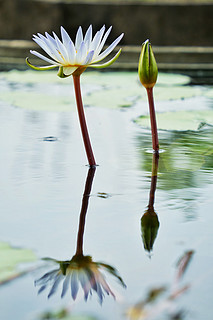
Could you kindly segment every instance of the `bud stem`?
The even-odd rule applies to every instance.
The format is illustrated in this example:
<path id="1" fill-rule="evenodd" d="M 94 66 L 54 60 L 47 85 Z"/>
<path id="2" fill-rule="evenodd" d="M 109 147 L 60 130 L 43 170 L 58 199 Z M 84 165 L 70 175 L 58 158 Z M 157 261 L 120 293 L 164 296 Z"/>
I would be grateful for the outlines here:
<path id="1" fill-rule="evenodd" d="M 75 91 L 76 101 L 78 112 L 81 129 L 84 143 L 85 148 L 88 160 L 90 166 L 96 166 L 96 164 L 91 145 L 88 131 L 85 117 L 84 112 L 82 98 L 81 94 L 80 81 L 80 75 L 73 75 L 74 87 Z"/>
<path id="2" fill-rule="evenodd" d="M 152 134 L 152 143 L 154 151 L 158 152 L 159 150 L 158 134 L 157 130 L 157 126 L 155 112 L 154 104 L 153 91 L 153 87 L 151 88 L 146 88 L 148 96 L 149 107 L 150 115 L 151 128 Z"/>

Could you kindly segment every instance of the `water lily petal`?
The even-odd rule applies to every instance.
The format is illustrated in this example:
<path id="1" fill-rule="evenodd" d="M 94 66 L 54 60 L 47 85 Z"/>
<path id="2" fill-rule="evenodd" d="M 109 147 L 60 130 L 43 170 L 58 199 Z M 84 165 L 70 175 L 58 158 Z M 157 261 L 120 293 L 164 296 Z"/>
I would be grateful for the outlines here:
<path id="1" fill-rule="evenodd" d="M 100 304 L 102 304 L 104 296 L 103 290 L 102 290 L 101 286 L 97 280 L 97 294 L 99 298 Z"/>
<path id="2" fill-rule="evenodd" d="M 42 49 L 47 52 L 50 57 L 56 60 L 58 60 L 57 57 L 57 53 L 55 49 L 55 41 L 51 36 L 46 33 L 52 40 L 50 40 L 41 34 L 38 33 L 38 36 L 34 35 L 34 36 L 33 40 L 43 48 Z M 42 47 L 40 44 L 41 41 L 42 45 Z M 54 40 L 54 45 L 53 43 Z M 37 40 L 39 41 L 36 41 Z"/>
<path id="3" fill-rule="evenodd" d="M 65 64 L 68 60 L 68 54 L 66 48 L 55 33 L 53 31 L 53 34 L 55 38 L 58 50 L 61 57 L 64 61 Z"/>
<path id="4" fill-rule="evenodd" d="M 44 284 L 48 282 L 54 278 L 57 274 L 58 273 L 58 269 L 54 269 L 56 270 L 53 270 L 44 274 L 43 276 L 34 282 L 35 286 Z"/>
<path id="5" fill-rule="evenodd" d="M 74 301 L 76 299 L 79 288 L 77 273 L 77 271 L 73 270 L 71 277 L 71 294 Z"/>
<path id="6" fill-rule="evenodd" d="M 117 53 L 112 59 L 105 63 L 101 64 L 91 64 L 87 66 L 89 67 L 95 68 L 99 69 L 107 67 L 114 63 L 118 58 L 121 53 L 122 49 L 120 49 Z"/>
<path id="7" fill-rule="evenodd" d="M 45 290 L 47 286 L 48 285 L 43 285 L 43 287 L 42 285 L 38 291 L 38 295 L 39 294 Z"/>
<path id="8" fill-rule="evenodd" d="M 105 24 L 95 35 L 93 39 L 89 48 L 90 52 L 91 50 L 95 50 L 96 51 L 100 43 L 104 33 L 105 29 Z"/>
<path id="9" fill-rule="evenodd" d="M 71 39 L 70 42 L 68 44 L 68 50 L 67 48 L 68 54 L 68 60 L 70 65 L 74 65 L 76 61 L 76 52 L 74 44 Z"/>
<path id="10" fill-rule="evenodd" d="M 52 53 L 57 61 L 62 64 L 63 64 L 64 61 L 62 57 L 61 58 L 61 54 L 58 51 L 57 44 L 56 40 L 46 32 L 45 34 L 47 37 L 46 39 L 44 36 L 44 40 L 47 44 L 52 52 Z"/>
<path id="11" fill-rule="evenodd" d="M 69 274 L 67 275 L 66 276 L 66 277 L 63 283 L 63 287 L 61 295 L 61 298 L 63 298 L 66 293 L 68 289 L 71 278 L 71 275 Z"/>
<path id="12" fill-rule="evenodd" d="M 77 31 L 75 43 L 75 47 L 78 52 L 80 46 L 83 41 L 83 35 L 81 26 L 80 26 Z"/>
<path id="13" fill-rule="evenodd" d="M 95 272 L 91 271 L 93 270 L 89 268 L 85 268 L 85 272 L 88 278 L 90 285 L 90 286 L 93 290 L 97 291 L 97 285 L 96 281 Z"/>
<path id="14" fill-rule="evenodd" d="M 51 59 L 50 59 L 36 51 L 32 50 L 30 50 L 30 53 L 38 57 L 43 60 L 45 60 L 45 61 L 50 63 L 51 64 L 59 66 L 60 64 L 57 62 Z"/>
<path id="15" fill-rule="evenodd" d="M 107 31 L 104 36 L 100 44 L 96 50 L 95 53 L 94 60 L 96 59 L 98 55 L 101 51 L 111 31 L 112 27 L 112 25 Z"/>
<path id="16" fill-rule="evenodd" d="M 50 298 L 56 291 L 60 282 L 61 282 L 64 277 L 64 276 L 59 273 L 58 274 L 58 275 L 48 295 L 48 298 Z"/>
<path id="17" fill-rule="evenodd" d="M 96 60 L 92 61 L 95 62 L 93 63 L 98 62 L 102 60 L 113 51 L 114 47 L 115 48 L 122 38 L 124 34 L 122 33 L 118 38 L 114 40 L 112 44 L 103 52 L 98 56 Z"/>
<path id="18" fill-rule="evenodd" d="M 77 50 L 76 59 L 76 63 L 77 65 L 81 65 L 84 60 L 86 59 L 87 53 L 86 47 L 84 42 L 82 42 L 78 51 Z"/>
<path id="19" fill-rule="evenodd" d="M 45 41 L 44 41 L 40 38 L 38 36 L 34 35 L 33 38 L 34 36 L 33 41 L 34 41 L 47 53 L 50 57 L 54 59 L 55 58 L 52 54 L 51 50 L 48 45 L 47 45 Z"/>
<path id="20" fill-rule="evenodd" d="M 70 75 L 79 67 L 63 67 L 63 73 L 66 75 Z"/>
<path id="21" fill-rule="evenodd" d="M 86 59 L 84 60 L 83 65 L 88 65 L 92 60 L 94 55 L 94 51 L 92 51 L 94 50 L 90 51 L 87 55 Z"/>
<path id="22" fill-rule="evenodd" d="M 53 37 L 47 32 L 45 32 L 46 39 L 49 39 L 47 40 L 51 42 L 55 45 L 54 46 L 56 45 L 56 41 L 55 41 L 54 37 Z M 43 35 L 38 33 L 38 34 L 40 37 L 44 37 L 45 38 Z"/>
<path id="23" fill-rule="evenodd" d="M 85 301 L 87 301 L 88 295 L 90 291 L 91 287 L 91 284 L 89 279 L 88 274 L 86 274 L 85 270 L 81 270 L 83 271 L 79 272 L 78 277 L 79 275 L 79 280 L 81 284 L 82 288 L 84 292 L 84 297 Z"/>
<path id="24" fill-rule="evenodd" d="M 98 281 L 101 285 L 105 291 L 108 295 L 111 294 L 115 300 L 115 296 L 114 294 L 105 280 L 103 275 L 99 274 L 98 276 L 97 274 Z"/>
<path id="25" fill-rule="evenodd" d="M 72 41 L 69 35 L 65 29 L 63 27 L 62 25 L 60 29 L 61 29 L 61 35 L 64 46 L 68 46 L 69 42 Z"/>
<path id="26" fill-rule="evenodd" d="M 88 52 L 89 50 L 89 49 L 92 39 L 92 25 L 90 25 L 86 32 L 84 39 L 84 41 L 86 45 L 87 49 Z"/>

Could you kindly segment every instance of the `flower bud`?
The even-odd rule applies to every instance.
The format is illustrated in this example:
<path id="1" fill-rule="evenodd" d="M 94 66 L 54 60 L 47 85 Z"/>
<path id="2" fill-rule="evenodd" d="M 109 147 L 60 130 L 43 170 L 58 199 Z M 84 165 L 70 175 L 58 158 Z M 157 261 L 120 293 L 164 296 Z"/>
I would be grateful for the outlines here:
<path id="1" fill-rule="evenodd" d="M 146 89 L 154 87 L 155 84 L 157 80 L 158 72 L 157 64 L 154 55 L 151 45 L 148 39 L 142 44 L 142 48 L 139 60 L 138 70 L 139 76 L 139 78 L 142 84 Z"/>

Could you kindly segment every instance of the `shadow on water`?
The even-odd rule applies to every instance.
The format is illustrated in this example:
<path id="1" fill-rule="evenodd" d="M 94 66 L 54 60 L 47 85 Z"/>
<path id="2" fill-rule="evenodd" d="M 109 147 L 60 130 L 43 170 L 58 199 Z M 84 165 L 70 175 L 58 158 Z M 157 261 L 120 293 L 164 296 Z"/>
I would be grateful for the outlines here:
<path id="1" fill-rule="evenodd" d="M 117 270 L 112 266 L 102 262 L 93 261 L 92 257 L 87 255 L 87 256 L 83 254 L 83 242 L 86 218 L 91 190 L 96 168 L 92 168 L 89 168 L 84 190 L 81 209 L 79 219 L 79 225 L 77 239 L 76 251 L 71 260 L 60 261 L 60 260 L 49 258 L 44 258 L 43 260 L 51 262 L 55 265 L 54 269 L 44 274 L 42 277 L 35 281 L 35 285 L 39 287 L 38 293 L 42 293 L 48 286 L 50 289 L 48 296 L 49 299 L 57 290 L 63 281 L 61 296 L 62 299 L 70 288 L 71 290 L 71 295 L 73 300 L 76 300 L 80 286 L 83 288 L 85 302 L 90 294 L 92 296 L 92 292 L 96 292 L 98 296 L 100 304 L 102 304 L 104 297 L 104 292 L 116 299 L 115 295 L 107 283 L 104 275 L 101 271 L 106 271 L 117 279 L 120 284 L 125 288 L 127 286 L 119 275 Z"/>

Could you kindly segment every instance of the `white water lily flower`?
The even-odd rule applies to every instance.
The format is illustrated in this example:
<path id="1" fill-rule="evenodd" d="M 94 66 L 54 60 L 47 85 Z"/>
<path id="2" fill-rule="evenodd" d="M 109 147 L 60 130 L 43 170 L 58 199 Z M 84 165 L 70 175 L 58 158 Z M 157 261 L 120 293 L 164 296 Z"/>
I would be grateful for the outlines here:
<path id="1" fill-rule="evenodd" d="M 83 36 L 81 25 L 78 29 L 76 36 L 75 42 L 74 44 L 65 29 L 61 25 L 61 34 L 62 42 L 53 31 L 53 37 L 46 32 L 45 36 L 39 33 L 33 36 L 33 40 L 47 53 L 49 57 L 47 57 L 36 51 L 30 50 L 31 53 L 51 64 L 50 65 L 38 67 L 31 64 L 28 58 L 26 60 L 27 64 L 32 68 L 38 70 L 47 70 L 59 67 L 59 71 L 58 75 L 61 77 L 71 76 L 76 70 L 76 73 L 81 74 L 87 67 L 102 68 L 109 66 L 118 58 L 121 52 L 121 48 L 112 59 L 105 63 L 101 64 L 96 64 L 108 56 L 122 39 L 123 33 L 117 38 L 113 42 L 108 48 L 101 52 L 112 28 L 111 26 L 105 33 L 105 25 L 97 32 L 92 39 L 92 25 L 90 25 L 83 38 Z"/>

